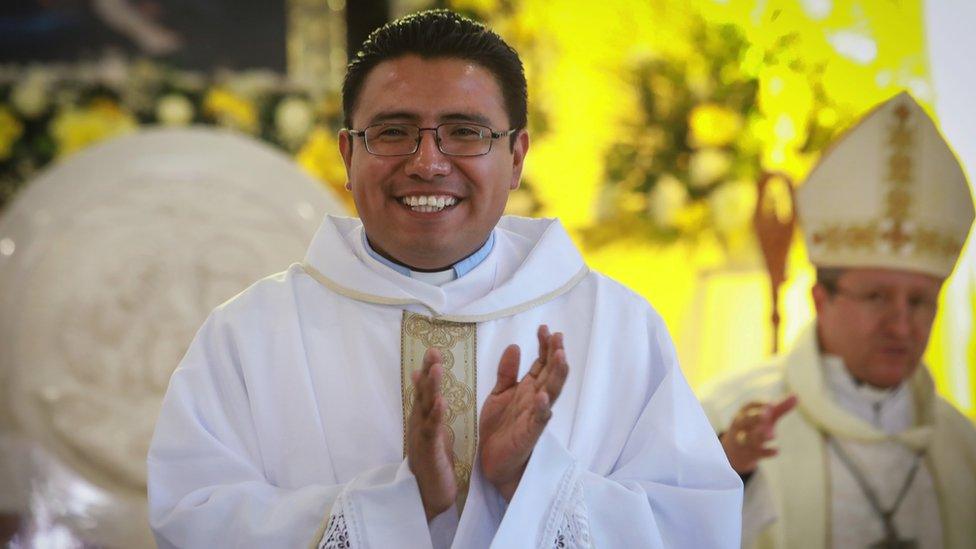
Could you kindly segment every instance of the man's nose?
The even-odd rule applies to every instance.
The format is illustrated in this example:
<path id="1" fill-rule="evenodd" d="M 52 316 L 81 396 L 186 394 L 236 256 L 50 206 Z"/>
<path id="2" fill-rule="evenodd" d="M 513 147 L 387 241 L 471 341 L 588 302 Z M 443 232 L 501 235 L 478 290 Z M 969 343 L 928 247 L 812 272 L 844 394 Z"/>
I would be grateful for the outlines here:
<path id="1" fill-rule="evenodd" d="M 424 180 L 431 180 L 437 177 L 449 174 L 452 168 L 452 164 L 450 158 L 439 150 L 435 132 L 431 129 L 425 129 L 420 132 L 418 150 L 405 162 L 405 169 L 408 176 L 415 177 Z"/>
<path id="2" fill-rule="evenodd" d="M 911 334 L 914 326 L 914 317 L 915 311 L 906 298 L 896 298 L 889 304 L 885 320 L 885 325 L 887 329 L 891 334 L 899 336 L 907 336 Z"/>

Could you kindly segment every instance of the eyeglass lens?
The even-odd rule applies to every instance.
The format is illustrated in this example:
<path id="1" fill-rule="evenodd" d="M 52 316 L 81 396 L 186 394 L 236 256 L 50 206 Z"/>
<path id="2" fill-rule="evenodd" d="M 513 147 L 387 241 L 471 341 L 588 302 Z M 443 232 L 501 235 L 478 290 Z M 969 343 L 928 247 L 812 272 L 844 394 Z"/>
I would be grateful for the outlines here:
<path id="1" fill-rule="evenodd" d="M 435 131 L 438 148 L 443 154 L 459 156 L 474 156 L 486 154 L 490 151 L 493 139 L 491 129 L 485 126 L 467 123 L 446 123 L 433 128 L 422 128 L 409 124 L 384 124 L 367 127 L 364 132 L 367 150 L 375 155 L 406 155 L 415 153 L 419 146 L 421 132 L 426 130 Z"/>

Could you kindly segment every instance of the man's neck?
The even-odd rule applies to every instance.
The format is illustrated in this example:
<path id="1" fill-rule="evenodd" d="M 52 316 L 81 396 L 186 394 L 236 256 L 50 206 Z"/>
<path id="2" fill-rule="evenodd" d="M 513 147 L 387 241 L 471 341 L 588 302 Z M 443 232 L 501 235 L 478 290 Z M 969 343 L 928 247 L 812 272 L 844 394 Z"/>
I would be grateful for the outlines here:
<path id="1" fill-rule="evenodd" d="M 454 263 L 437 268 L 419 268 L 408 264 L 373 246 L 364 231 L 363 240 L 367 252 L 376 259 L 392 269 L 408 277 L 424 279 L 429 277 L 419 276 L 413 274 L 435 274 L 453 270 L 454 279 L 463 276 L 473 269 L 485 259 L 493 247 L 494 241 L 494 232 L 490 233 L 486 240 L 480 247 L 458 261 Z"/>
<path id="2" fill-rule="evenodd" d="M 875 384 L 870 381 L 855 374 L 847 363 L 843 360 L 839 354 L 826 349 L 823 341 L 823 337 L 818 326 L 817 333 L 817 347 L 821 357 L 832 357 L 844 364 L 844 369 L 847 374 L 853 381 L 855 386 L 860 387 L 866 387 L 878 391 L 891 391 L 901 386 L 905 379 L 903 379 L 898 383 L 888 386 L 880 386 Z"/>
<path id="3" fill-rule="evenodd" d="M 435 273 L 445 271 L 453 268 L 454 263 L 450 263 L 436 268 L 421 268 L 405 263 L 376 247 L 369 241 L 368 237 L 366 237 L 367 245 L 369 250 L 380 256 L 389 262 L 412 272 L 425 273 Z"/>
<path id="4" fill-rule="evenodd" d="M 859 381 L 845 365 L 843 359 L 835 355 L 823 354 L 820 359 L 824 371 L 826 387 L 831 395 L 832 400 L 848 412 L 871 424 L 877 429 L 890 433 L 896 433 L 909 428 L 913 420 L 910 393 L 904 381 L 895 387 L 887 388 L 878 388 L 864 381 Z"/>

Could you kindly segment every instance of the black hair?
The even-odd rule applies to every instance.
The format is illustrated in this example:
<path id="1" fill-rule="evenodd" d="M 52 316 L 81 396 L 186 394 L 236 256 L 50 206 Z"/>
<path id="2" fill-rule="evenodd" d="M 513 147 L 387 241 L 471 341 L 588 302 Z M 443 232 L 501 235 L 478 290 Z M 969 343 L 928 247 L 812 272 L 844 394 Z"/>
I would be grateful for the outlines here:
<path id="1" fill-rule="evenodd" d="M 833 295 L 837 292 L 839 279 L 847 271 L 843 268 L 831 267 L 816 267 L 816 281 L 826 289 L 828 293 Z"/>
<path id="2" fill-rule="evenodd" d="M 364 83 L 370 71 L 384 61 L 412 54 L 425 58 L 455 58 L 469 60 L 481 65 L 492 73 L 501 90 L 511 129 L 524 129 L 527 123 L 527 85 L 522 63 L 516 51 L 497 34 L 481 24 L 447 9 L 435 9 L 408 15 L 386 24 L 371 33 L 356 56 L 349 62 L 342 89 L 342 102 L 345 127 L 351 128 L 351 118 Z"/>

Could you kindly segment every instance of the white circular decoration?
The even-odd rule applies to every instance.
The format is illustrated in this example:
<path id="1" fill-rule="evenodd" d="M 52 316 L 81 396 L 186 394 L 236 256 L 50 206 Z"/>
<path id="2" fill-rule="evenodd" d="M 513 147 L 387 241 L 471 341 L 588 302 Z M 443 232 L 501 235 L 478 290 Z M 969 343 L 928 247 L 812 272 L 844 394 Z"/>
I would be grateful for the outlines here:
<path id="1" fill-rule="evenodd" d="M 249 137 L 214 129 L 156 129 L 99 145 L 67 159 L 38 177 L 0 215 L 0 381 L 5 391 L 0 419 L 44 448 L 86 480 L 116 497 L 144 503 L 146 451 L 169 376 L 209 311 L 259 279 L 302 259 L 308 242 L 325 213 L 343 213 L 338 201 L 281 153 Z"/>

